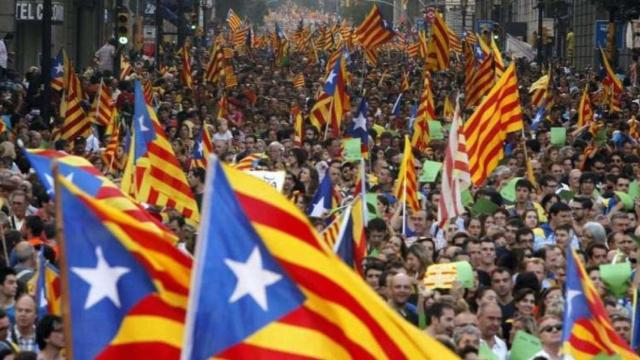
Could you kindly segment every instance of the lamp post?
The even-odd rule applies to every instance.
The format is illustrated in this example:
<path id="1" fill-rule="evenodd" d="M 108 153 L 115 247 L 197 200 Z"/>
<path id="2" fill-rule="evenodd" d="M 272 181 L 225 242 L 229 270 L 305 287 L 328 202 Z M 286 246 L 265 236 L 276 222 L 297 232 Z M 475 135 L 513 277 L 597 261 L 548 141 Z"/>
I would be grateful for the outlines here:
<path id="1" fill-rule="evenodd" d="M 538 14 L 538 26 L 536 42 L 537 48 L 537 61 L 540 66 L 544 60 L 543 47 L 543 16 L 544 4 L 543 0 L 538 0 L 537 6 Z"/>
<path id="2" fill-rule="evenodd" d="M 41 115 L 44 121 L 48 124 L 50 120 L 50 112 L 51 90 L 50 82 L 51 80 L 51 52 L 52 2 L 51 0 L 43 0 L 42 16 L 42 26 L 41 73 L 43 89 L 41 108 Z"/>

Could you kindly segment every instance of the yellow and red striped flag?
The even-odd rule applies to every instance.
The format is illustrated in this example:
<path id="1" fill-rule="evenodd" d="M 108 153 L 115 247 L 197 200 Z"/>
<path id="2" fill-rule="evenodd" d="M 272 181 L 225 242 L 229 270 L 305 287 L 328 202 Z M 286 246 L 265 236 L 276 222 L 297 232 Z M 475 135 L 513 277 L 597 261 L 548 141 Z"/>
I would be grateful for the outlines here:
<path id="1" fill-rule="evenodd" d="M 152 84 L 150 80 L 146 80 L 145 82 L 144 80 L 143 86 L 145 101 L 147 104 L 153 106 L 153 88 Z"/>
<path id="2" fill-rule="evenodd" d="M 200 232 L 203 245 L 196 252 L 192 290 L 186 324 L 183 358 L 307 358 L 330 359 L 346 358 L 361 359 L 377 358 L 394 359 L 452 359 L 456 356 L 438 342 L 398 316 L 397 312 L 386 305 L 352 268 L 344 264 L 320 238 L 305 216 L 294 204 L 261 180 L 228 167 L 216 161 L 208 172 L 208 190 L 215 202 L 204 200 L 203 209 L 207 217 Z M 231 268 L 239 272 L 244 264 L 258 263 L 267 283 L 265 297 L 234 296 L 234 286 L 213 285 L 239 282 Z M 232 326 L 245 318 L 257 318 L 264 320 L 250 330 Z M 244 235 L 231 238 L 222 234 L 227 230 Z M 223 293 L 207 291 L 210 286 L 223 289 Z M 213 266 L 228 270 L 214 272 Z M 216 338 L 222 332 L 229 336 Z M 299 344 L 314 344 L 314 346 L 299 346 Z"/>
<path id="3" fill-rule="evenodd" d="M 91 117 L 93 122 L 94 123 L 101 126 L 107 126 L 112 120 L 115 113 L 115 105 L 113 101 L 109 87 L 105 84 L 103 78 L 100 83 L 99 90 L 95 97 L 92 107 L 92 113 Z"/>
<path id="4" fill-rule="evenodd" d="M 292 110 L 292 114 L 294 118 L 294 133 L 293 146 L 302 146 L 303 142 L 303 121 L 304 123 L 302 112 L 299 108 L 300 107 L 296 107 Z"/>
<path id="5" fill-rule="evenodd" d="M 506 70 L 503 75 L 465 123 L 463 132 L 466 139 L 469 158 L 469 166 L 474 184 L 480 186 L 494 169 L 503 157 L 503 144 L 507 133 L 522 130 L 523 126 L 523 117 L 520 102 L 514 62 Z"/>
<path id="6" fill-rule="evenodd" d="M 422 28 L 418 33 L 419 55 L 425 62 L 427 61 L 429 52 L 429 45 L 428 43 L 426 31 Z"/>
<path id="7" fill-rule="evenodd" d="M 494 58 L 491 54 L 487 55 L 473 75 L 472 79 L 469 83 L 470 88 L 465 90 L 466 97 L 465 100 L 466 107 L 470 107 L 477 106 L 481 101 L 484 96 L 488 93 L 495 83 L 495 73 Z"/>
<path id="8" fill-rule="evenodd" d="M 336 216 L 326 228 L 324 228 L 320 234 L 322 238 L 325 243 L 329 248 L 333 248 L 337 242 L 341 227 L 342 220 L 343 222 L 342 216 Z"/>
<path id="9" fill-rule="evenodd" d="M 449 68 L 449 56 L 450 48 L 449 41 L 450 31 L 442 15 L 436 12 L 432 25 L 432 32 L 431 39 L 428 45 L 428 51 L 426 69 L 433 71 L 441 71 Z"/>
<path id="10" fill-rule="evenodd" d="M 502 57 L 501 53 L 493 37 L 491 37 L 491 50 L 494 56 L 495 64 L 495 75 L 496 81 L 501 77 L 505 69 L 505 64 Z"/>
<path id="11" fill-rule="evenodd" d="M 108 133 L 110 137 L 102 156 L 103 162 L 107 167 L 107 172 L 111 174 L 114 169 L 118 173 L 124 169 L 120 167 L 121 165 L 116 160 L 116 155 L 119 144 L 120 130 L 120 121 L 116 112 L 112 121 L 108 124 L 106 133 Z"/>
<path id="12" fill-rule="evenodd" d="M 367 16 L 355 31 L 359 42 L 365 49 L 373 49 L 391 40 L 395 34 L 391 26 L 383 17 L 378 7 L 374 4 Z"/>
<path id="13" fill-rule="evenodd" d="M 135 101 L 133 123 L 133 134 L 130 146 L 129 157 L 121 185 L 124 192 L 130 194 L 139 202 L 159 206 L 176 209 L 190 224 L 197 224 L 199 220 L 199 214 L 197 205 L 182 167 L 176 158 L 172 146 L 162 128 L 152 107 L 146 104 L 140 82 L 135 81 Z"/>
<path id="14" fill-rule="evenodd" d="M 225 88 L 232 88 L 236 87 L 238 83 L 235 74 L 233 70 L 233 66 L 229 65 L 228 64 L 225 68 L 224 73 L 225 84 Z"/>
<path id="15" fill-rule="evenodd" d="M 222 47 L 214 45 L 210 54 L 209 61 L 205 73 L 205 81 L 212 82 L 210 83 L 216 84 L 220 81 L 221 77 L 224 73 L 225 62 L 225 58 Z"/>
<path id="16" fill-rule="evenodd" d="M 187 88 L 192 89 L 193 87 L 193 82 L 191 68 L 191 60 L 190 51 L 186 44 L 182 47 L 181 52 L 182 68 L 180 74 L 180 78 L 183 85 Z"/>
<path id="17" fill-rule="evenodd" d="M 218 105 L 217 118 L 224 118 L 226 119 L 229 112 L 229 106 L 228 99 L 226 95 L 226 93 L 223 93 L 220 99 L 217 104 Z"/>
<path id="18" fill-rule="evenodd" d="M 133 73 L 133 68 L 130 63 L 128 59 L 123 55 L 121 55 L 120 58 L 120 70 L 119 79 L 121 80 L 125 80 L 126 78 L 127 77 Z"/>
<path id="19" fill-rule="evenodd" d="M 457 34 L 448 26 L 447 27 L 449 44 L 450 50 L 458 54 L 462 54 L 462 46 L 461 41 Z"/>
<path id="20" fill-rule="evenodd" d="M 332 98 L 329 112 L 330 118 L 330 127 L 332 131 L 332 135 L 336 138 L 340 136 L 342 118 L 350 111 L 350 98 L 346 90 L 346 76 L 347 78 L 346 64 L 344 57 L 340 57 L 326 79 L 323 91 Z"/>
<path id="21" fill-rule="evenodd" d="M 206 169 L 210 155 L 213 154 L 214 150 L 213 144 L 208 130 L 204 125 L 200 130 L 195 139 L 190 168 L 204 168 Z"/>
<path id="22" fill-rule="evenodd" d="M 621 111 L 621 97 L 623 89 L 623 84 L 617 76 L 613 69 L 610 65 L 607 57 L 602 47 L 600 50 L 602 62 L 603 66 L 605 70 L 605 75 L 602 81 L 602 84 L 605 90 L 605 92 L 608 98 L 609 108 L 611 112 L 617 112 Z"/>
<path id="23" fill-rule="evenodd" d="M 400 201 L 409 205 L 413 211 L 417 211 L 421 208 L 418 196 L 419 188 L 416 174 L 412 147 L 408 137 L 405 136 L 404 148 L 402 160 L 395 185 L 394 192 L 395 197 Z"/>
<path id="24" fill-rule="evenodd" d="M 369 49 L 365 48 L 364 50 L 364 54 L 367 61 L 371 67 L 377 67 L 378 62 L 377 57 L 377 49 Z"/>
<path id="25" fill-rule="evenodd" d="M 56 182 L 61 193 L 57 194 L 64 239 L 61 243 L 62 252 L 66 255 L 61 267 L 61 280 L 66 329 L 72 334 L 68 351 L 78 359 L 109 358 L 134 358 L 177 359 L 180 353 L 184 330 L 184 322 L 188 300 L 192 261 L 166 238 L 152 228 L 144 225 L 121 210 L 103 203 L 79 189 L 70 181 L 58 174 Z M 91 288 L 92 276 L 105 276 L 105 269 L 111 269 L 111 285 L 120 289 L 114 298 L 95 299 L 87 289 Z M 125 273 L 130 289 L 136 290 L 122 290 L 122 277 Z M 93 329 L 92 336 L 87 337 L 86 329 Z M 95 338 L 105 339 L 96 343 Z M 101 239 L 97 243 L 89 239 Z M 119 264 L 110 268 L 108 264 Z M 96 321 L 102 325 L 96 327 Z"/>
<path id="26" fill-rule="evenodd" d="M 410 86 L 409 78 L 409 74 L 406 70 L 402 73 L 402 77 L 400 91 L 403 93 L 408 91 Z"/>
<path id="27" fill-rule="evenodd" d="M 292 82 L 293 82 L 293 87 L 299 89 L 299 88 L 303 88 L 305 85 L 305 78 L 303 73 L 300 73 L 295 75 Z"/>
<path id="28" fill-rule="evenodd" d="M 420 43 L 421 42 L 417 41 L 416 42 L 409 44 L 406 51 L 408 56 L 409 57 L 414 59 L 418 57 L 419 53 Z"/>
<path id="29" fill-rule="evenodd" d="M 224 46 L 223 51 L 224 59 L 229 60 L 233 58 L 234 56 L 234 52 L 233 48 L 225 47 Z"/>
<path id="30" fill-rule="evenodd" d="M 577 122 L 578 127 L 589 125 L 594 121 L 594 115 L 593 110 L 590 102 L 588 89 L 590 85 L 586 84 L 581 97 L 578 108 L 578 124 Z"/>
<path id="31" fill-rule="evenodd" d="M 575 249 L 567 246 L 566 253 L 566 273 L 565 292 L 567 299 L 567 305 L 562 319 L 563 335 L 562 353 L 566 356 L 576 360 L 596 359 L 602 355 L 621 359 L 638 359 L 637 353 L 633 351 L 629 345 L 628 340 L 621 337 L 614 327 L 597 289 L 591 280 Z"/>
<path id="32" fill-rule="evenodd" d="M 542 76 L 531 85 L 529 89 L 529 93 L 531 94 L 531 102 L 534 107 L 539 108 L 544 104 L 546 108 L 545 100 L 548 98 L 550 79 L 550 74 L 546 74 Z"/>
<path id="33" fill-rule="evenodd" d="M 244 157 L 235 163 L 233 167 L 238 170 L 243 171 L 253 170 L 256 166 L 259 161 L 268 158 L 265 153 L 253 153 Z"/>
<path id="34" fill-rule="evenodd" d="M 329 122 L 330 116 L 330 109 L 332 98 L 331 96 L 324 92 L 321 92 L 317 98 L 310 112 L 309 117 L 311 123 L 318 131 L 322 131 L 325 125 Z"/>
<path id="35" fill-rule="evenodd" d="M 428 126 L 428 121 L 436 119 L 435 109 L 431 85 L 431 77 L 429 72 L 425 72 L 422 95 L 421 96 L 419 105 L 414 123 L 414 129 L 411 141 L 412 146 L 421 152 L 425 151 L 430 141 Z"/>
<path id="36" fill-rule="evenodd" d="M 227 15 L 226 20 L 232 31 L 235 31 L 241 27 L 242 23 L 242 21 L 240 17 L 235 13 L 233 9 L 229 8 Z"/>
<path id="37" fill-rule="evenodd" d="M 234 47 L 237 49 L 243 48 L 246 45 L 247 41 L 247 37 L 249 34 L 250 30 L 251 29 L 247 26 L 233 32 L 233 35 L 232 35 Z"/>
<path id="38" fill-rule="evenodd" d="M 34 149 L 27 149 L 25 153 L 37 175 L 50 194 L 54 191 L 52 168 L 55 160 L 58 165 L 59 173 L 69 178 L 74 174 L 75 184 L 98 201 L 121 210 L 126 213 L 148 229 L 161 233 L 163 238 L 167 238 L 171 246 L 177 242 L 177 237 L 141 206 L 125 194 L 86 159 L 78 156 L 73 156 L 61 151 Z"/>
<path id="39" fill-rule="evenodd" d="M 73 140 L 80 136 L 85 137 L 89 136 L 91 132 L 91 118 L 85 112 L 81 105 L 82 97 L 82 85 L 70 62 L 68 62 L 68 66 L 65 70 L 65 86 L 63 90 L 63 97 L 60 106 L 60 113 L 65 117 L 62 125 L 59 129 L 58 135 L 60 139 L 67 140 Z"/>

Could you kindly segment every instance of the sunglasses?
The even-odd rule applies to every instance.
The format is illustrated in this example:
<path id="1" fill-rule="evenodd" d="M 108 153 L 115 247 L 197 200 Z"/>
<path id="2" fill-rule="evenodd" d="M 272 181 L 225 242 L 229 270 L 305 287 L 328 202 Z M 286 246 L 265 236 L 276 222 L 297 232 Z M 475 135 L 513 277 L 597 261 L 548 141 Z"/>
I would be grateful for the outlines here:
<path id="1" fill-rule="evenodd" d="M 546 332 L 561 331 L 562 329 L 562 324 L 555 324 L 557 325 L 552 325 L 544 327 L 541 330 L 541 332 Z"/>

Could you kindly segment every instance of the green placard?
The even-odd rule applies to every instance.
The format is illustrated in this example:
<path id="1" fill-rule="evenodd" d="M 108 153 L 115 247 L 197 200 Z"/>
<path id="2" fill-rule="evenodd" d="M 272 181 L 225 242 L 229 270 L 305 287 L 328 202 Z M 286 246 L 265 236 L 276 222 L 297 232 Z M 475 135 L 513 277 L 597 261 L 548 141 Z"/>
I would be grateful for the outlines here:
<path id="1" fill-rule="evenodd" d="M 634 199 L 628 194 L 624 192 L 618 191 L 614 192 L 619 201 L 623 203 L 624 210 L 633 210 L 634 206 Z"/>
<path id="2" fill-rule="evenodd" d="M 464 190 L 463 190 L 461 194 L 461 197 L 462 203 L 464 206 L 468 206 L 474 203 L 473 197 L 470 190 L 468 188 Z"/>
<path id="3" fill-rule="evenodd" d="M 476 201 L 471 209 L 471 212 L 473 215 L 492 214 L 500 207 L 496 204 L 484 197 L 479 197 Z"/>
<path id="4" fill-rule="evenodd" d="M 419 182 L 424 182 L 431 183 L 435 182 L 439 172 L 443 166 L 442 162 L 438 162 L 427 160 L 425 160 L 423 164 L 422 171 L 419 178 Z"/>
<path id="5" fill-rule="evenodd" d="M 640 184 L 637 180 L 633 180 L 630 184 L 628 193 L 631 198 L 635 201 L 635 200 L 640 194 Z"/>
<path id="6" fill-rule="evenodd" d="M 342 139 L 344 160 L 347 161 L 357 161 L 362 158 L 361 145 L 361 138 L 352 138 L 348 139 Z"/>
<path id="7" fill-rule="evenodd" d="M 511 179 L 505 184 L 503 186 L 500 190 L 500 194 L 504 200 L 510 203 L 515 203 L 516 199 L 516 182 L 523 178 L 517 177 L 515 177 Z"/>
<path id="8" fill-rule="evenodd" d="M 594 138 L 594 141 L 596 145 L 601 146 L 606 143 L 608 139 L 607 135 L 607 131 L 606 127 L 603 127 L 599 129 Z"/>
<path id="9" fill-rule="evenodd" d="M 563 127 L 553 127 L 549 130 L 551 130 L 550 135 L 550 141 L 552 145 L 555 145 L 562 146 L 566 144 L 566 135 L 567 129 Z"/>
<path id="10" fill-rule="evenodd" d="M 367 219 L 370 220 L 377 217 L 380 217 L 380 214 L 378 212 L 377 202 L 377 198 L 378 194 L 374 193 L 367 193 L 365 196 L 366 201 L 367 205 Z"/>
<path id="11" fill-rule="evenodd" d="M 511 349 L 511 360 L 526 360 L 531 359 L 533 355 L 540 351 L 543 347 L 539 338 L 523 331 L 519 330 L 516 333 Z"/>
<path id="12" fill-rule="evenodd" d="M 430 139 L 435 140 L 442 140 L 444 139 L 444 135 L 441 122 L 436 120 L 429 120 L 428 123 L 429 135 Z"/>
<path id="13" fill-rule="evenodd" d="M 575 194 L 575 193 L 569 190 L 562 189 L 557 193 L 560 198 L 566 201 L 572 200 Z"/>
<path id="14" fill-rule="evenodd" d="M 496 354 L 494 354 L 487 344 L 483 341 L 480 345 L 478 356 L 479 359 L 484 360 L 499 360 Z"/>
<path id="15" fill-rule="evenodd" d="M 469 262 L 465 261 L 455 262 L 457 273 L 457 280 L 461 283 L 463 288 L 474 288 L 474 277 L 473 270 Z"/>
<path id="16" fill-rule="evenodd" d="M 609 264 L 604 264 L 599 266 L 600 272 L 600 276 L 605 285 L 610 292 L 617 297 L 621 297 L 625 295 L 630 284 L 631 272 L 631 267 L 629 262 L 621 262 L 623 263 Z"/>

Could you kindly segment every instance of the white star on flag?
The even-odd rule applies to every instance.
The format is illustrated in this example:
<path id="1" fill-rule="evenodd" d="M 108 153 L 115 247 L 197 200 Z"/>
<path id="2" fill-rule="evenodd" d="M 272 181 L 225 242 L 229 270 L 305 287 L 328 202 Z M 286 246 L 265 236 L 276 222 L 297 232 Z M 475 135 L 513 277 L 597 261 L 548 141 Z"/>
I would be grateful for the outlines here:
<path id="1" fill-rule="evenodd" d="M 53 177 L 49 174 L 45 173 L 45 177 L 48 184 L 51 190 L 49 191 L 52 192 L 55 186 L 55 185 Z M 74 172 L 70 172 L 65 178 L 66 179 L 70 182 L 73 183 Z"/>
<path id="2" fill-rule="evenodd" d="M 62 74 L 64 69 L 64 68 L 62 63 L 58 63 L 55 68 L 56 73 L 58 74 Z"/>
<path id="3" fill-rule="evenodd" d="M 330 74 L 327 76 L 326 83 L 328 84 L 332 84 L 334 80 L 337 75 L 338 74 L 334 71 L 336 70 L 332 70 Z"/>
<path id="4" fill-rule="evenodd" d="M 121 277 L 130 272 L 129 268 L 116 266 L 112 267 L 108 264 L 103 255 L 102 249 L 98 246 L 96 250 L 97 263 L 95 268 L 82 268 L 74 267 L 70 270 L 82 279 L 82 280 L 90 285 L 89 293 L 86 300 L 84 308 L 85 310 L 90 308 L 105 298 L 109 299 L 116 307 L 120 307 L 120 301 L 117 288 L 117 283 Z"/>
<path id="5" fill-rule="evenodd" d="M 141 131 L 144 132 L 149 131 L 149 128 L 144 125 L 144 115 L 140 115 L 140 117 L 138 119 L 139 124 L 140 128 Z"/>
<path id="6" fill-rule="evenodd" d="M 229 303 L 233 303 L 247 295 L 251 296 L 264 312 L 268 310 L 266 288 L 280 280 L 282 277 L 281 275 L 263 268 L 261 254 L 259 249 L 256 245 L 245 263 L 225 258 L 224 262 L 234 274 L 237 280 L 236 286 L 233 293 L 229 299 Z"/>
<path id="7" fill-rule="evenodd" d="M 311 217 L 322 217 L 328 209 L 324 207 L 324 197 L 321 197 L 318 201 L 318 202 L 313 205 L 313 208 L 310 214 Z"/>
<path id="8" fill-rule="evenodd" d="M 354 123 L 354 130 L 360 128 L 366 131 L 366 122 L 367 120 L 363 113 L 358 113 L 358 115 L 357 117 L 353 119 Z"/>

